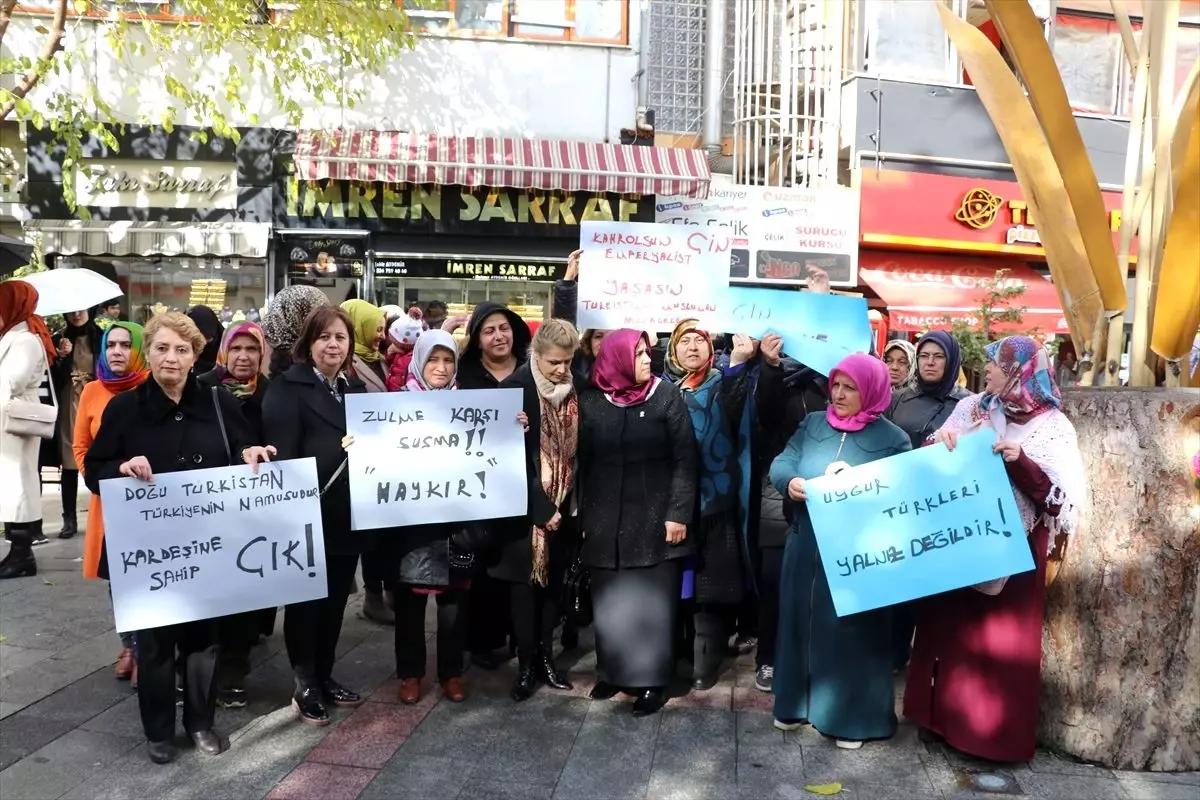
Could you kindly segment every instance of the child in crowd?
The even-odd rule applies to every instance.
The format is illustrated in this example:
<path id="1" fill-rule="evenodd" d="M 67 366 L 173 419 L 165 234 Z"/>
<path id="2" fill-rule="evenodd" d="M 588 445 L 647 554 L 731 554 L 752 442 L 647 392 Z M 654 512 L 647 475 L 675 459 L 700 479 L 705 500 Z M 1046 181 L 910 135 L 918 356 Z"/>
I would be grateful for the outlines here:
<path id="1" fill-rule="evenodd" d="M 389 391 L 399 391 L 405 386 L 415 344 L 423 331 L 427 329 L 420 308 L 415 305 L 409 309 L 407 315 L 397 318 L 388 329 L 389 345 L 396 353 L 391 362 L 386 385 Z"/>

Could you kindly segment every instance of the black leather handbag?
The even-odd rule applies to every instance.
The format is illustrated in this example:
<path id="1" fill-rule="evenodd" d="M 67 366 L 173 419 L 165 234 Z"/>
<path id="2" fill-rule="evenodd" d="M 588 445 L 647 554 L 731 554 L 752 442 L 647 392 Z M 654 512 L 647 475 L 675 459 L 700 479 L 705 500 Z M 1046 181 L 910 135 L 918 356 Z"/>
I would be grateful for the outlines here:
<path id="1" fill-rule="evenodd" d="M 561 605 L 565 619 L 576 627 L 582 628 L 591 624 L 593 620 L 593 608 L 589 573 L 581 558 L 576 558 L 567 568 L 563 581 Z"/>

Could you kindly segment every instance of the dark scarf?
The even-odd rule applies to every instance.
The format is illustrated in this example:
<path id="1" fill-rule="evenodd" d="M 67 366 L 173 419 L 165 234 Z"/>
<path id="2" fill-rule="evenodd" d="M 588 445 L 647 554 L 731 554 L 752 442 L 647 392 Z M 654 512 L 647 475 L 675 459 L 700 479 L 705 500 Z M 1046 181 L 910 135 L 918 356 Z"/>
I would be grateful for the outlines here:
<path id="1" fill-rule="evenodd" d="M 942 399 L 949 398 L 957 384 L 961 367 L 961 354 L 960 347 L 956 339 L 946 331 L 936 330 L 927 333 L 919 339 L 917 346 L 917 367 L 915 385 L 919 393 Z M 930 341 L 936 343 L 946 354 L 945 369 L 941 380 L 935 383 L 928 383 L 921 379 L 919 357 L 922 345 Z"/>

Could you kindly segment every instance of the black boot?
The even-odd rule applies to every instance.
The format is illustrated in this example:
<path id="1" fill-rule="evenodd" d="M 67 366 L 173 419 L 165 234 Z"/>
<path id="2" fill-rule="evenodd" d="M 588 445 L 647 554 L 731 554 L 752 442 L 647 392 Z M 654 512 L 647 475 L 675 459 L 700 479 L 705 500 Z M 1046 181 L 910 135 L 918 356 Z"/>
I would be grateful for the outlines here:
<path id="1" fill-rule="evenodd" d="M 62 527 L 58 535 L 58 539 L 69 539 L 74 537 L 78 532 L 78 524 L 75 514 L 64 514 L 63 523 Z"/>
<path id="2" fill-rule="evenodd" d="M 542 649 L 538 654 L 536 662 L 539 678 L 549 687 L 557 690 L 570 691 L 575 687 L 564 677 L 560 676 L 548 649 Z"/>
<path id="3" fill-rule="evenodd" d="M 37 575 L 37 564 L 27 538 L 13 531 L 14 536 L 8 556 L 0 567 L 0 579 L 16 578 Z M 28 535 L 23 530 L 21 533 Z"/>
<path id="4" fill-rule="evenodd" d="M 535 692 L 537 676 L 533 663 L 527 658 L 521 657 L 519 661 L 518 673 L 510 694 L 511 698 L 516 702 L 521 702 L 530 698 Z"/>

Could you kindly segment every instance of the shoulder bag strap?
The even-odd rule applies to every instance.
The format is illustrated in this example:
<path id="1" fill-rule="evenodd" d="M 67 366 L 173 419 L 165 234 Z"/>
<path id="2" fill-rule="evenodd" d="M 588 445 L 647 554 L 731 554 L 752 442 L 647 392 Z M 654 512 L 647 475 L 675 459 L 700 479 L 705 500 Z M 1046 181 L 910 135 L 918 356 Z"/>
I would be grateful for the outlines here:
<path id="1" fill-rule="evenodd" d="M 226 428 L 221 408 L 218 394 L 221 390 L 217 385 L 212 388 L 212 396 L 214 407 L 219 425 L 224 446 L 227 457 L 227 464 L 231 466 L 233 465 L 231 450 L 227 435 Z"/>

